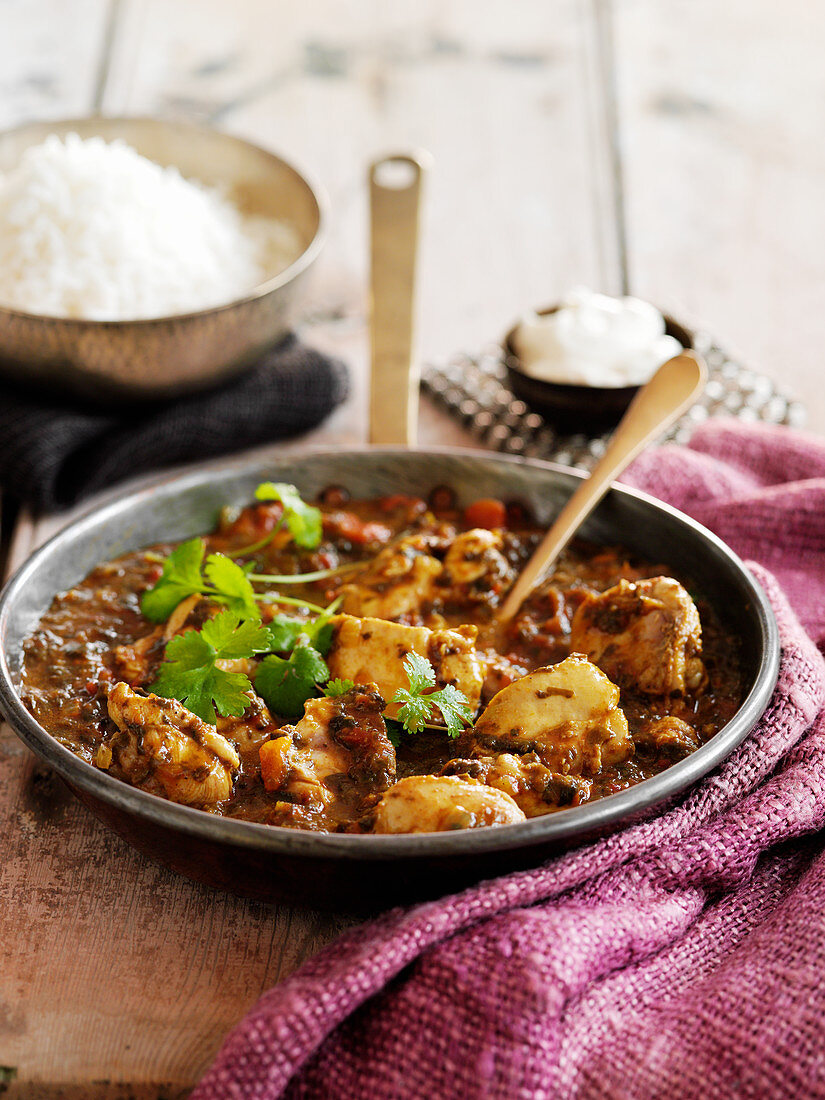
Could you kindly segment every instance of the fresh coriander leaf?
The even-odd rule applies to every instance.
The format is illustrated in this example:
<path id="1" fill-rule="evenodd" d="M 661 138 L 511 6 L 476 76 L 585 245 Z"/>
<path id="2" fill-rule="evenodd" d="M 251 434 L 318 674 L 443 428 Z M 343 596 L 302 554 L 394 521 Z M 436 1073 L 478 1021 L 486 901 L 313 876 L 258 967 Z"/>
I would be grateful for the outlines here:
<path id="1" fill-rule="evenodd" d="M 240 717 L 250 705 L 250 699 L 248 694 L 252 689 L 251 682 L 245 674 L 224 671 L 216 668 L 211 674 L 206 689 L 208 695 L 213 699 L 218 713 L 222 716 Z"/>
<path id="2" fill-rule="evenodd" d="M 305 630 L 308 621 L 280 614 L 273 617 L 268 626 L 270 641 L 270 649 L 278 653 L 292 651 L 298 638 Z"/>
<path id="3" fill-rule="evenodd" d="M 204 651 L 208 643 L 193 641 L 201 636 L 198 631 L 189 631 L 171 641 L 176 642 L 194 639 L 185 646 L 177 646 L 170 659 L 164 661 L 150 690 L 163 697 L 177 699 L 204 721 L 214 724 L 216 720 L 216 709 L 222 716 L 241 716 L 250 703 L 246 693 L 252 688 L 249 679 L 241 673 L 230 673 L 218 668 L 215 663 L 214 650 L 210 647 Z"/>
<path id="4" fill-rule="evenodd" d="M 405 689 L 399 689 L 394 698 L 394 702 L 403 704 L 398 711 L 398 716 L 407 731 L 411 733 L 417 733 L 422 730 L 431 714 L 432 707 L 431 696 L 420 697 L 413 695 Z"/>
<path id="5" fill-rule="evenodd" d="M 243 569 L 225 555 L 217 553 L 210 554 L 203 565 L 205 546 L 203 539 L 197 538 L 181 544 L 165 559 L 162 575 L 153 587 L 144 594 L 141 601 L 141 608 L 145 616 L 155 622 L 165 621 L 182 600 L 194 594 L 202 594 L 226 605 L 242 617 L 259 618 L 260 614 L 252 586 Z"/>
<path id="6" fill-rule="evenodd" d="M 444 718 L 448 735 L 452 738 L 458 737 L 466 724 L 472 724 L 473 712 L 467 697 L 452 684 L 436 691 L 430 690 L 436 683 L 435 673 L 429 660 L 411 651 L 404 659 L 404 668 L 410 682 L 410 689 L 399 689 L 392 700 L 399 705 L 398 716 L 407 732 L 415 734 L 422 730 L 431 716 L 433 707 L 437 708 Z"/>
<path id="7" fill-rule="evenodd" d="M 203 720 L 215 724 L 216 712 L 224 716 L 241 716 L 249 705 L 248 693 L 252 687 L 250 680 L 242 673 L 227 672 L 217 666 L 217 660 L 249 657 L 269 649 L 269 636 L 258 620 L 252 619 L 242 622 L 236 613 L 227 609 L 205 623 L 202 631 L 190 630 L 172 638 L 167 645 L 164 661 L 150 690 L 164 697 L 177 699 Z"/>
<path id="8" fill-rule="evenodd" d="M 271 648 L 269 632 L 261 623 L 259 618 L 252 618 L 241 621 L 237 613 L 227 609 L 205 623 L 200 632 L 202 638 L 214 648 L 217 659 L 230 659 L 247 658 L 259 653 L 269 652 Z M 172 639 L 167 647 L 168 654 L 169 648 L 176 639 Z"/>
<path id="9" fill-rule="evenodd" d="M 182 600 L 191 595 L 202 592 L 204 583 L 201 574 L 201 570 L 205 549 L 204 541 L 200 538 L 194 538 L 179 545 L 164 561 L 162 574 L 154 586 L 144 593 L 141 600 L 141 609 L 144 616 L 154 622 L 162 622 L 166 620 Z"/>
<path id="10" fill-rule="evenodd" d="M 209 595 L 243 617 L 252 619 L 259 618 L 260 614 L 252 585 L 243 569 L 228 557 L 219 553 L 212 553 L 207 557 L 204 572 L 214 591 L 209 591 Z"/>
<path id="11" fill-rule="evenodd" d="M 256 489 L 254 495 L 257 500 L 262 501 L 277 501 L 283 503 L 286 509 L 286 500 L 292 499 L 296 497 L 300 500 L 300 495 L 297 487 L 289 483 L 275 483 L 270 481 L 266 481 L 259 484 Z"/>
<path id="12" fill-rule="evenodd" d="M 275 500 L 282 503 L 284 510 L 284 520 L 297 545 L 309 549 L 314 549 L 321 542 L 322 528 L 322 517 L 319 509 L 304 502 L 295 486 L 287 483 L 266 482 L 259 485 L 255 492 L 256 499 L 263 501 Z"/>
<path id="13" fill-rule="evenodd" d="M 259 666 L 255 680 L 255 689 L 263 698 L 272 711 L 284 717 L 296 717 L 300 715 L 304 704 L 314 693 L 317 684 L 325 682 L 329 676 L 329 670 L 320 653 L 310 645 L 297 645 L 287 659 L 274 655 L 267 656 Z"/>
<path id="14" fill-rule="evenodd" d="M 192 629 L 174 636 L 170 640 L 165 649 L 164 665 L 171 662 L 184 664 L 187 669 L 197 668 L 217 660 L 217 652 L 202 631 Z"/>
<path id="15" fill-rule="evenodd" d="M 172 662 L 168 665 L 162 665 L 157 679 L 150 689 L 156 694 L 169 698 L 176 698 L 205 722 L 216 724 L 216 712 L 223 716 L 241 717 L 251 701 L 247 694 L 252 686 L 248 678 L 242 673 L 230 673 L 217 668 L 213 663 L 186 670 L 179 662 Z"/>
<path id="16" fill-rule="evenodd" d="M 447 685 L 427 698 L 440 710 L 445 722 L 449 738 L 458 738 L 465 727 L 473 724 L 473 711 L 465 695 L 453 685 Z"/>
<path id="17" fill-rule="evenodd" d="M 415 694 L 422 692 L 425 688 L 434 686 L 436 682 L 435 672 L 429 660 L 415 652 L 409 652 L 404 659 L 404 668 L 409 679 L 411 691 Z"/>
<path id="18" fill-rule="evenodd" d="M 307 677 L 311 676 L 316 683 L 325 682 L 329 677 L 329 670 L 320 653 L 311 646 L 298 646 L 291 656 L 294 666 L 299 675 Z"/>
<path id="19" fill-rule="evenodd" d="M 328 653 L 332 639 L 333 627 L 330 621 L 341 602 L 340 598 L 312 619 L 301 619 L 280 614 L 275 616 L 268 625 L 271 639 L 270 649 L 278 653 L 291 651 L 300 637 L 305 636 L 309 644 L 323 656 Z"/>
<path id="20" fill-rule="evenodd" d="M 305 632 L 309 639 L 311 644 L 322 656 L 326 656 L 329 651 L 332 642 L 333 626 L 330 621 L 340 601 L 336 601 L 336 605 L 332 605 L 308 624 L 308 628 Z"/>
<path id="21" fill-rule="evenodd" d="M 324 695 L 328 697 L 338 697 L 345 694 L 354 688 L 354 681 L 347 679 L 342 679 L 336 678 L 328 682 L 323 689 Z"/>

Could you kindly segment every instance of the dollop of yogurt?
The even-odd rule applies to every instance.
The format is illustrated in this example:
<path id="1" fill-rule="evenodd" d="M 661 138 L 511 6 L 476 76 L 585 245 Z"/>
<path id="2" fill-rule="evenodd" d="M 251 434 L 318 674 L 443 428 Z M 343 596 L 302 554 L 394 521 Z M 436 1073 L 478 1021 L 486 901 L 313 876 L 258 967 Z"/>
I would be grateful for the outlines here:
<path id="1" fill-rule="evenodd" d="M 682 350 L 681 344 L 665 332 L 665 322 L 661 313 L 651 304 L 633 297 L 614 298 L 582 288 L 575 288 L 564 297 L 558 309 L 547 315 L 532 314 L 524 317 L 513 334 L 512 343 L 524 373 L 548 382 L 610 388 L 640 385 L 648 381 L 659 367 Z"/>

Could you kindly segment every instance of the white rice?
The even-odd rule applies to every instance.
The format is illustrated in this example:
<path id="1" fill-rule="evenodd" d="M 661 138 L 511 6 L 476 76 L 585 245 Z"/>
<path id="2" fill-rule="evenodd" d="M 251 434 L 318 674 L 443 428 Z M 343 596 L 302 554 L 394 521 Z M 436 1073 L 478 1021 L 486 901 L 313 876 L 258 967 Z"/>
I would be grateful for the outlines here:
<path id="1" fill-rule="evenodd" d="M 109 143 L 98 137 L 82 140 L 74 133 L 62 139 L 52 134 L 41 144 L 27 150 L 14 170 L 0 176 L 0 305 L 42 315 L 103 320 L 124 320 L 181 314 L 231 302 L 286 268 L 303 250 L 292 226 L 272 218 L 246 217 L 216 190 L 183 178 L 177 169 L 160 167 L 120 140 Z"/>

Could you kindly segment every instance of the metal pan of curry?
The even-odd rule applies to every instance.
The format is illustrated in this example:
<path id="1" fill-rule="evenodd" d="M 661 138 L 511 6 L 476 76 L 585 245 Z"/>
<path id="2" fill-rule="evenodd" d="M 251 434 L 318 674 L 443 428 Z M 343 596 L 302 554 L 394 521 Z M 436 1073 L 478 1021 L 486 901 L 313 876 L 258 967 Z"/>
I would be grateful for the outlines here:
<path id="1" fill-rule="evenodd" d="M 779 642 L 771 606 L 751 574 L 723 543 L 692 520 L 639 493 L 615 486 L 514 621 L 501 627 L 493 613 L 580 474 L 547 464 L 460 452 L 389 449 L 282 456 L 266 463 L 237 459 L 118 496 L 74 522 L 28 559 L 0 597 L 0 703 L 11 725 L 97 815 L 145 854 L 192 878 L 242 895 L 358 910 L 440 894 L 488 876 L 536 864 L 561 849 L 642 818 L 714 768 L 747 735 L 767 704 L 778 674 Z"/>

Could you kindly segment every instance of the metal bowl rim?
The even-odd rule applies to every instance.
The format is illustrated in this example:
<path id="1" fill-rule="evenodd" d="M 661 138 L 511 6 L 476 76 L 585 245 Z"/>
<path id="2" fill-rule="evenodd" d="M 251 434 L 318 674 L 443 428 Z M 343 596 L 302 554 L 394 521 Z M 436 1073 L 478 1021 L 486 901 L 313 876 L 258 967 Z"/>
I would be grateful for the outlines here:
<path id="1" fill-rule="evenodd" d="M 186 121 L 160 118 L 147 115 L 117 115 L 93 114 L 88 116 L 59 119 L 32 120 L 0 132 L 0 139 L 21 133 L 36 126 L 70 126 L 99 120 L 116 124 L 133 122 L 167 125 L 216 136 L 223 140 L 250 148 L 289 169 L 306 186 L 316 205 L 318 212 L 318 226 L 311 241 L 296 259 L 277 275 L 255 285 L 249 293 L 224 303 L 198 310 L 152 317 L 112 319 L 79 318 L 29 312 L 0 304 L 0 314 L 29 321 L 73 327 L 89 326 L 115 328 L 184 322 L 213 315 L 257 301 L 291 282 L 309 268 L 321 252 L 327 237 L 330 214 L 330 201 L 325 188 L 315 176 L 301 165 L 242 137 L 213 128 Z"/>
<path id="2" fill-rule="evenodd" d="M 741 743 L 764 712 L 778 678 L 780 654 L 779 635 L 774 613 L 765 593 L 743 562 L 722 540 L 688 516 L 638 489 L 614 484 L 610 491 L 639 499 L 703 539 L 737 573 L 752 597 L 761 633 L 761 661 L 752 687 L 731 721 L 698 750 L 659 774 L 618 793 L 583 805 L 514 824 L 456 832 L 389 835 L 363 834 L 322 834 L 221 817 L 174 803 L 130 786 L 85 762 L 51 736 L 25 708 L 15 689 L 2 640 L 16 595 L 44 562 L 68 540 L 130 508 L 138 500 L 165 490 L 175 497 L 200 485 L 219 470 L 236 471 L 289 459 L 341 453 L 340 447 L 326 447 L 274 456 L 217 461 L 178 476 L 155 478 L 143 487 L 116 492 L 86 510 L 34 552 L 10 578 L 0 596 L 0 704 L 12 728 L 33 751 L 53 767 L 67 783 L 116 808 L 170 829 L 219 843 L 306 858 L 331 858 L 380 861 L 400 858 L 452 856 L 527 847 L 594 833 L 679 793 L 713 769 Z M 348 447 L 349 452 L 374 454 L 376 458 L 404 453 L 455 456 L 536 469 L 583 480 L 585 473 L 556 463 L 454 447 L 411 448 L 406 447 Z"/>

